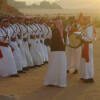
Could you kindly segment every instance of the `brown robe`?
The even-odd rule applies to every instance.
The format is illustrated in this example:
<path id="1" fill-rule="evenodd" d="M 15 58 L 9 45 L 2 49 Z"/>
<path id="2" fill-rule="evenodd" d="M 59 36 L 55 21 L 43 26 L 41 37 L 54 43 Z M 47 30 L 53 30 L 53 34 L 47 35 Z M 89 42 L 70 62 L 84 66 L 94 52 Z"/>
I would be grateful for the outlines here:
<path id="1" fill-rule="evenodd" d="M 51 47 L 51 51 L 65 51 L 65 44 L 62 42 L 60 34 L 57 28 L 55 27 L 54 26 L 52 33 L 52 38 L 51 39 L 47 39 L 45 40 L 45 44 L 50 46 Z"/>

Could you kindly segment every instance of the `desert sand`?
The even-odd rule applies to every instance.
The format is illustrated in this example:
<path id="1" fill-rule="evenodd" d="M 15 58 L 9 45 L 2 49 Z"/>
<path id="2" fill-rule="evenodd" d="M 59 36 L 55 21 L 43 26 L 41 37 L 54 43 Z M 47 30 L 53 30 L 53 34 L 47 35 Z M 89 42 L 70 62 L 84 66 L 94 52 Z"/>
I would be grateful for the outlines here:
<path id="1" fill-rule="evenodd" d="M 45 87 L 43 84 L 45 77 L 45 75 L 47 71 L 47 64 L 41 67 L 36 67 L 38 68 L 31 69 L 24 74 L 20 74 L 20 77 L 16 78 L 10 78 L 12 77 L 6 78 L 0 78 L 0 95 L 7 95 L 7 96 L 11 95 L 15 96 L 18 100 L 100 100 L 100 34 L 98 29 L 97 32 L 97 40 L 98 41 L 94 42 L 94 56 L 95 74 L 95 82 L 93 83 L 83 83 L 80 79 L 80 78 L 79 74 L 73 75 L 72 73 L 68 74 L 67 81 L 68 79 L 68 86 L 66 88 L 52 87 Z M 0 97 L 0 100 L 16 100 L 14 99 L 1 99 Z"/>

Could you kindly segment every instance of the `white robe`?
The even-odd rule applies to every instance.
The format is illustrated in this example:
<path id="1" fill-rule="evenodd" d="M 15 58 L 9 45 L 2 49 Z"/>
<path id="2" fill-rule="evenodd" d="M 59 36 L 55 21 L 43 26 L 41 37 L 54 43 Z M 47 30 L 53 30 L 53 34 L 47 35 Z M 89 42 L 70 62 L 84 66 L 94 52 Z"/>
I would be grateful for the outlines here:
<path id="1" fill-rule="evenodd" d="M 47 47 L 44 43 L 45 39 L 46 39 L 48 34 L 49 34 L 49 30 L 48 27 L 44 26 L 46 25 L 41 25 L 42 27 L 42 32 L 43 30 L 42 34 L 44 34 L 44 38 L 41 37 L 41 40 L 44 42 L 42 43 L 41 44 L 43 48 L 44 53 L 45 61 L 48 62 L 48 52 L 49 52 Z"/>
<path id="2" fill-rule="evenodd" d="M 20 44 L 19 50 L 20 48 L 22 58 L 21 59 L 23 60 L 21 60 L 23 64 L 23 68 L 26 68 L 28 66 L 27 61 L 25 54 L 25 49 L 23 45 L 23 43 L 21 39 L 19 39 L 18 42 L 19 46 Z"/>
<path id="3" fill-rule="evenodd" d="M 81 54 L 81 47 L 76 48 L 72 48 L 68 46 L 67 45 L 66 53 L 67 51 L 67 70 L 71 70 L 69 69 L 73 68 L 75 69 L 78 70 L 80 66 Z M 71 28 L 70 25 L 67 25 L 65 31 L 67 32 L 66 43 L 68 45 L 69 45 L 70 41 L 69 40 L 68 33 Z"/>
<path id="4" fill-rule="evenodd" d="M 35 39 L 36 47 L 35 48 L 38 54 L 39 56 L 40 54 L 40 58 L 42 62 L 43 64 L 45 60 L 43 49 L 42 46 L 40 42 L 40 39 Z"/>
<path id="5" fill-rule="evenodd" d="M 14 49 L 13 55 L 14 57 L 17 69 L 17 71 L 22 71 L 22 70 L 23 66 L 22 68 L 23 65 L 21 61 L 21 55 L 20 50 L 18 46 L 16 41 L 14 42 L 15 41 L 10 41 L 10 44 Z M 15 29 L 17 28 L 13 25 L 11 25 L 9 26 L 13 29 L 10 29 L 9 33 L 8 31 L 9 37 L 16 38 L 16 34 L 17 36 L 16 31 Z"/>
<path id="6" fill-rule="evenodd" d="M 45 62 L 45 54 L 43 46 L 40 42 L 41 38 L 41 34 L 43 34 L 43 32 L 42 25 L 40 24 L 36 24 L 37 28 L 38 26 L 38 32 L 37 30 L 36 35 L 40 35 L 40 38 L 38 39 L 34 39 L 36 40 L 37 48 L 38 52 L 39 51 L 42 58 L 43 62 Z M 37 42 L 38 42 L 38 43 L 37 44 Z"/>
<path id="7" fill-rule="evenodd" d="M 47 46 L 43 43 L 45 42 L 41 43 L 43 50 L 43 52 L 45 60 L 44 61 L 48 62 L 48 55 Z M 44 41 L 43 38 L 42 40 Z"/>
<path id="8" fill-rule="evenodd" d="M 67 86 L 66 79 L 66 75 L 67 77 L 66 72 L 66 59 L 65 52 L 63 51 L 54 51 L 56 52 L 51 52 L 49 56 L 48 69 L 48 73 L 47 71 L 46 77 L 44 83 L 44 85 L 47 85 L 45 86 L 49 85 L 53 85 L 62 87 L 66 87 Z"/>
<path id="9" fill-rule="evenodd" d="M 34 66 L 32 57 L 29 49 L 28 42 L 27 41 L 23 43 L 25 49 L 25 53 L 27 61 L 27 63 L 29 67 Z"/>
<path id="10" fill-rule="evenodd" d="M 0 48 L 3 54 L 3 58 L 1 59 L 0 60 L 0 67 L 1 65 L 0 70 L 0 76 L 5 77 L 12 75 L 17 74 L 16 64 L 15 63 L 14 56 L 13 55 L 10 47 L 4 47 L 0 46 Z"/>
<path id="11" fill-rule="evenodd" d="M 24 45 L 25 52 L 27 63 L 29 67 L 34 66 L 32 57 L 30 53 L 29 46 L 28 45 L 30 37 L 29 35 L 28 26 L 26 26 L 28 32 L 23 34 L 23 38 L 27 38 L 27 41 L 23 41 L 23 47 Z"/>
<path id="12" fill-rule="evenodd" d="M 24 58 L 24 54 L 22 53 L 23 51 L 21 48 L 23 47 L 22 43 L 22 39 L 18 39 L 17 35 L 20 33 L 22 34 L 20 30 L 20 24 L 15 24 L 12 26 L 17 28 L 15 28 L 16 30 L 15 29 L 16 35 L 17 46 L 18 44 L 22 47 L 18 47 L 19 54 L 20 58 L 19 58 L 22 64 L 22 68 L 26 67 L 27 65 L 27 63 L 25 59 Z"/>
<path id="13" fill-rule="evenodd" d="M 30 37 L 29 42 L 31 44 L 30 51 L 33 61 L 34 65 L 42 65 L 43 63 L 43 59 L 41 59 L 41 55 L 38 51 L 37 48 L 37 44 L 35 39 L 31 39 Z M 34 24 L 29 27 L 28 28 L 30 36 L 31 35 L 35 35 L 37 33 L 35 33 L 37 29 L 37 28 Z"/>
<path id="14" fill-rule="evenodd" d="M 43 60 L 41 59 L 41 55 L 36 48 L 37 48 L 36 45 L 36 44 L 35 40 L 31 39 L 30 40 L 30 45 L 31 43 L 30 51 L 32 58 L 34 62 L 33 61 L 34 65 L 42 65 L 43 64 Z"/>
<path id="15" fill-rule="evenodd" d="M 12 42 L 11 40 L 10 44 L 14 49 L 13 54 L 15 61 L 17 69 L 17 71 L 22 71 L 23 69 L 23 64 L 21 58 L 21 53 L 19 48 L 16 42 Z"/>
<path id="16" fill-rule="evenodd" d="M 80 77 L 86 79 L 90 79 L 94 78 L 94 69 L 93 56 L 93 45 L 91 42 L 89 45 L 89 62 L 86 62 L 84 58 L 81 58 L 81 62 L 80 71 Z M 87 33 L 87 35 L 85 38 L 83 35 L 83 38 L 84 40 L 93 41 L 94 37 L 93 35 L 94 31 L 93 33 L 93 27 L 92 26 L 88 26 L 86 29 Z M 83 45 L 84 45 L 84 44 L 83 43 Z"/>
<path id="17" fill-rule="evenodd" d="M 47 33 L 46 38 L 51 39 L 52 35 L 52 31 L 50 27 L 46 27 L 47 32 L 46 30 Z M 47 46 L 47 50 L 48 54 L 49 56 L 49 54 L 51 51 L 51 50 L 50 46 Z"/>
<path id="18" fill-rule="evenodd" d="M 67 47 L 67 65 L 68 69 L 66 70 L 71 70 L 69 69 L 73 68 L 78 70 L 80 67 L 81 53 L 81 47 L 77 48 L 75 48 Z"/>
<path id="19" fill-rule="evenodd" d="M 22 55 L 23 61 L 23 68 L 29 67 L 28 66 L 28 65 L 25 53 L 25 49 L 23 43 L 23 35 L 26 31 L 25 27 L 23 27 L 25 26 L 20 24 L 19 26 L 21 30 L 21 34 L 20 32 L 21 36 L 21 39 L 18 40 L 18 44 L 21 46 L 19 47 Z"/>
<path id="20" fill-rule="evenodd" d="M 45 61 L 44 50 L 41 43 L 40 44 L 40 39 L 42 37 L 39 38 L 34 40 L 36 41 L 36 49 L 40 55 L 41 56 L 41 60 L 42 60 L 44 64 Z M 41 36 L 41 34 L 43 33 L 38 30 L 36 33 L 36 35 L 40 35 Z"/>
<path id="21" fill-rule="evenodd" d="M 13 55 L 10 47 L 6 47 L 0 46 L 0 49 L 2 53 L 3 57 L 3 58 L 0 59 L 0 76 L 5 77 L 12 75 L 18 74 L 17 73 L 16 64 L 15 63 L 14 56 Z M 3 30 L 1 33 L 0 31 L 0 36 L 4 36 L 5 34 L 5 33 Z M 0 40 L 2 40 L 2 37 L 0 37 Z"/>

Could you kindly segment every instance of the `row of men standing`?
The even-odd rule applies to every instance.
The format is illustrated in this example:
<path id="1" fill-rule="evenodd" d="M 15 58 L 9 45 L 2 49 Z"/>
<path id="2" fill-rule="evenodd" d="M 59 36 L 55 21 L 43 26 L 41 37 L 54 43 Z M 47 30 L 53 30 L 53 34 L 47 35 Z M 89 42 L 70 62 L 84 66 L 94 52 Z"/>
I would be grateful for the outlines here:
<path id="1" fill-rule="evenodd" d="M 44 44 L 44 40 L 52 33 L 51 28 L 46 25 L 32 22 L 32 19 L 28 18 L 20 17 L 7 17 L 9 18 L 2 19 L 0 22 L 0 76 L 5 77 L 10 76 L 14 76 L 18 77 L 18 72 L 24 73 L 24 70 L 26 70 L 31 67 L 38 66 L 40 66 L 48 62 L 48 53 L 50 50 L 51 49 Z"/>

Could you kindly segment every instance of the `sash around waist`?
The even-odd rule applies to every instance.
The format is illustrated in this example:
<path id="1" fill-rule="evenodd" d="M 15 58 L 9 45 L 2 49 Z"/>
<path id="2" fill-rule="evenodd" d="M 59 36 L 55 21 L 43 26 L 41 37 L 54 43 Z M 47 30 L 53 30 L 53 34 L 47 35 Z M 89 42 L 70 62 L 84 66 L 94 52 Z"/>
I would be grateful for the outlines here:
<path id="1" fill-rule="evenodd" d="M 30 35 L 30 39 L 35 39 L 35 36 L 34 35 Z"/>
<path id="2" fill-rule="evenodd" d="M 23 38 L 23 40 L 25 43 L 28 39 L 27 38 Z"/>
<path id="3" fill-rule="evenodd" d="M 9 43 L 0 42 L 0 46 L 7 47 L 9 46 Z"/>
<path id="4" fill-rule="evenodd" d="M 16 38 L 11 38 L 11 41 L 15 42 L 16 40 Z"/>

